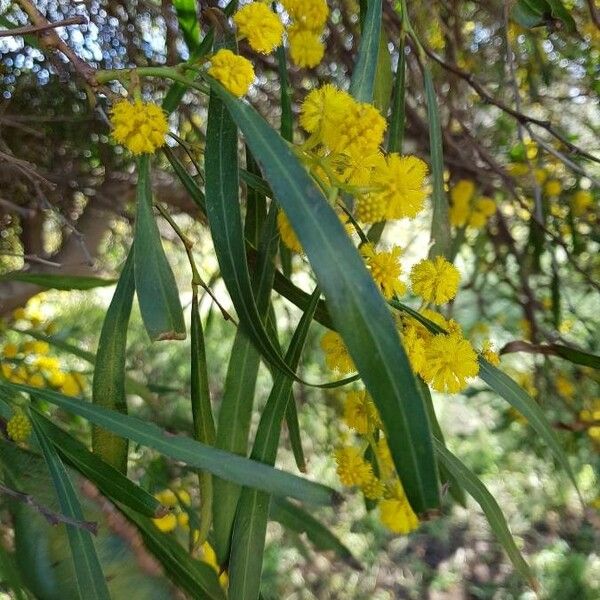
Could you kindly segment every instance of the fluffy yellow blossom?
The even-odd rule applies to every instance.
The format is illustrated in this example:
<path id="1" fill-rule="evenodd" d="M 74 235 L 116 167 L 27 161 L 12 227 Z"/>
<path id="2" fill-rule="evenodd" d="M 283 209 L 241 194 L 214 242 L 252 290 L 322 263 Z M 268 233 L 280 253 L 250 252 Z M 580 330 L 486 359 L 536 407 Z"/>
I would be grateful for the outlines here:
<path id="1" fill-rule="evenodd" d="M 32 431 L 32 426 L 28 417 L 21 412 L 17 412 L 7 421 L 7 434 L 12 440 L 18 443 L 27 441 Z"/>
<path id="2" fill-rule="evenodd" d="M 498 353 L 494 350 L 490 341 L 486 340 L 484 343 L 481 353 L 484 358 L 491 364 L 494 366 L 498 366 L 500 363 L 500 357 Z"/>
<path id="3" fill-rule="evenodd" d="M 359 220 L 368 223 L 405 218 L 413 218 L 422 210 L 426 194 L 424 180 L 427 173 L 427 166 L 422 160 L 415 156 L 400 156 L 395 152 L 386 157 L 386 162 L 375 166 L 370 183 L 371 191 L 358 198 L 356 215 Z"/>
<path id="4" fill-rule="evenodd" d="M 449 333 L 457 332 L 458 333 L 462 333 L 462 329 L 460 325 L 456 320 L 452 319 L 447 319 L 442 315 L 438 312 L 427 308 L 420 311 L 421 315 L 434 323 L 444 330 Z"/>
<path id="5" fill-rule="evenodd" d="M 383 482 L 379 479 L 371 472 L 371 475 L 366 481 L 362 483 L 361 490 L 366 498 L 373 500 L 379 500 L 383 496 L 385 489 Z"/>
<path id="6" fill-rule="evenodd" d="M 433 259 L 425 259 L 414 265 L 411 271 L 410 278 L 413 292 L 421 297 L 428 302 L 432 302 L 435 304 L 442 304 L 454 298 L 458 290 L 458 286 L 460 281 L 460 274 L 454 265 L 441 256 L 438 256 Z"/>
<path id="7" fill-rule="evenodd" d="M 344 419 L 347 425 L 353 429 L 359 434 L 363 435 L 371 433 L 382 425 L 376 408 L 373 401 L 368 393 L 364 389 L 359 391 L 351 391 L 347 393 L 344 405 Z"/>
<path id="8" fill-rule="evenodd" d="M 284 28 L 278 16 L 264 3 L 257 1 L 244 6 L 234 14 L 233 20 L 240 34 L 247 39 L 251 48 L 257 52 L 264 54 L 268 54 L 272 52 L 281 44 L 284 30 Z"/>
<path id="9" fill-rule="evenodd" d="M 466 388 L 468 378 L 475 377 L 479 371 L 477 356 L 469 341 L 456 332 L 446 335 L 442 334 L 434 335 L 426 346 L 425 353 L 426 358 L 423 370 L 423 376 L 432 386 L 437 391 L 449 393 L 456 393 Z"/>
<path id="10" fill-rule="evenodd" d="M 64 376 L 64 380 L 62 384 L 60 389 L 63 394 L 70 396 L 79 396 L 83 392 L 85 385 L 85 381 L 83 377 L 78 373 L 66 373 Z"/>
<path id="11" fill-rule="evenodd" d="M 402 338 L 404 348 L 408 356 L 413 372 L 417 374 L 421 374 L 425 364 L 425 340 L 419 333 L 416 327 L 410 326 L 406 326 L 403 331 Z"/>
<path id="12" fill-rule="evenodd" d="M 308 68 L 316 67 L 321 61 L 324 55 L 325 47 L 318 32 L 316 33 L 312 30 L 296 27 L 290 27 L 288 30 L 288 36 L 290 55 L 292 62 L 299 67 Z"/>
<path id="13" fill-rule="evenodd" d="M 11 359 L 16 357 L 19 351 L 19 350 L 18 346 L 12 343 L 8 343 L 6 344 L 5 344 L 2 350 L 2 355 L 7 359 Z"/>
<path id="14" fill-rule="evenodd" d="M 111 113 L 111 123 L 113 127 L 112 136 L 115 141 L 124 146 L 135 155 L 153 153 L 165 143 L 165 137 L 168 131 L 168 123 L 164 111 L 157 104 L 144 102 L 138 99 L 133 102 L 126 100 L 120 100 L 114 104 Z"/>
<path id="15" fill-rule="evenodd" d="M 556 179 L 550 179 L 545 183 L 544 189 L 545 193 L 549 196 L 559 196 L 562 190 L 562 185 L 560 181 Z"/>
<path id="16" fill-rule="evenodd" d="M 405 535 L 418 528 L 419 524 L 418 518 L 412 509 L 402 487 L 401 483 L 397 481 L 390 490 L 389 497 L 379 502 L 379 508 L 380 518 L 383 524 L 394 533 Z"/>
<path id="17" fill-rule="evenodd" d="M 338 89 L 329 83 L 319 88 L 312 90 L 306 97 L 301 107 L 299 121 L 301 126 L 309 133 L 319 133 L 326 121 L 332 122 L 338 122 L 344 117 L 344 113 L 348 110 L 354 101 L 347 92 Z"/>
<path id="18" fill-rule="evenodd" d="M 316 31 L 321 29 L 325 24 L 329 13 L 329 9 L 326 0 L 282 0 L 282 4 L 286 11 L 290 16 L 294 22 L 300 25 L 304 28 Z"/>
<path id="19" fill-rule="evenodd" d="M 451 224 L 456 227 L 461 227 L 465 226 L 469 217 L 471 200 L 475 190 L 475 185 L 473 181 L 464 179 L 459 181 L 450 189 L 450 206 L 449 215 Z"/>
<path id="20" fill-rule="evenodd" d="M 388 479 L 393 476 L 395 469 L 393 461 L 389 447 L 385 438 L 381 437 L 380 438 L 376 445 L 375 451 L 377 455 L 378 463 L 381 470 L 380 476 L 385 479 Z"/>
<path id="21" fill-rule="evenodd" d="M 246 94 L 254 79 L 254 70 L 252 64 L 245 58 L 234 53 L 230 50 L 226 49 L 220 49 L 214 55 L 211 60 L 211 66 L 208 70 L 208 74 L 215 78 L 218 81 L 231 93 L 236 97 L 240 97 Z"/>
<path id="22" fill-rule="evenodd" d="M 279 232 L 281 239 L 287 248 L 296 253 L 302 253 L 303 249 L 285 213 L 280 209 L 277 216 L 277 223 Z"/>
<path id="23" fill-rule="evenodd" d="M 485 197 L 479 197 L 473 204 L 473 208 L 468 220 L 468 225 L 473 228 L 480 229 L 484 227 L 487 221 L 496 211 L 496 204 L 491 198 Z"/>
<path id="24" fill-rule="evenodd" d="M 339 478 L 342 484 L 349 487 L 354 486 L 360 486 L 369 481 L 372 477 L 372 467 L 369 463 L 365 461 L 359 449 L 354 447 L 341 447 L 336 450 L 334 454 L 337 466 L 336 470 Z"/>
<path id="25" fill-rule="evenodd" d="M 405 293 L 406 287 L 404 283 L 400 281 L 402 270 L 400 259 L 402 252 L 401 247 L 395 246 L 389 251 L 376 251 L 371 243 L 363 245 L 360 250 L 373 279 L 380 289 L 385 298 L 389 299 L 397 295 L 401 295 Z"/>
<path id="26" fill-rule="evenodd" d="M 325 354 L 325 361 L 328 367 L 333 370 L 338 371 L 343 374 L 355 372 L 356 368 L 352 359 L 340 335 L 337 332 L 331 331 L 326 332 L 321 340 L 321 347 Z"/>
<path id="27" fill-rule="evenodd" d="M 369 153 L 364 151 L 360 146 L 353 145 L 344 150 L 342 154 L 334 155 L 333 163 L 339 174 L 340 179 L 351 185 L 358 186 L 367 186 L 370 180 L 372 171 L 376 168 L 382 166 L 385 162 L 385 156 L 378 150 Z"/>
<path id="28" fill-rule="evenodd" d="M 589 190 L 579 190 L 573 195 L 571 203 L 572 211 L 575 216 L 580 216 L 584 214 L 591 205 L 593 201 L 593 196 Z"/>

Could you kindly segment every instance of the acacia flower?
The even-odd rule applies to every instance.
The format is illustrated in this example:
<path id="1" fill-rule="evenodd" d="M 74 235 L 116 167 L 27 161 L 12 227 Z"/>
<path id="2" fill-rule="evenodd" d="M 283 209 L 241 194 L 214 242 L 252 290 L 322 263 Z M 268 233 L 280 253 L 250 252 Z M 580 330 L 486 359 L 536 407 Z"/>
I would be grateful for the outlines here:
<path id="1" fill-rule="evenodd" d="M 246 94 L 254 79 L 254 70 L 252 64 L 245 58 L 227 49 L 219 49 L 213 56 L 211 60 L 212 65 L 208 70 L 208 74 L 217 80 L 231 93 L 237 97 L 240 97 Z"/>
<path id="2" fill-rule="evenodd" d="M 414 293 L 422 297 L 425 301 L 437 304 L 442 304 L 454 298 L 457 292 L 460 279 L 460 274 L 454 265 L 441 256 L 438 256 L 433 259 L 424 259 L 412 267 L 410 276 L 412 288 Z"/>
<path id="3" fill-rule="evenodd" d="M 356 368 L 352 359 L 341 337 L 337 332 L 331 331 L 326 332 L 321 340 L 321 347 L 325 354 L 325 361 L 328 367 L 333 370 L 338 371 L 343 374 L 355 372 Z"/>
<path id="4" fill-rule="evenodd" d="M 300 254 L 303 250 L 302 246 L 285 213 L 280 209 L 277 216 L 277 223 L 279 232 L 281 239 L 287 248 L 293 252 Z"/>
<path id="5" fill-rule="evenodd" d="M 439 334 L 432 337 L 425 349 L 425 361 L 422 371 L 423 376 L 432 386 L 437 391 L 448 393 L 456 393 L 466 388 L 468 378 L 475 377 L 479 371 L 477 356 L 470 343 L 459 333 Z"/>
<path id="6" fill-rule="evenodd" d="M 468 220 L 471 211 L 470 206 L 475 189 L 475 185 L 473 181 L 469 180 L 461 179 L 450 189 L 450 205 L 449 214 L 451 226 L 459 227 L 464 227 Z"/>
<path id="7" fill-rule="evenodd" d="M 361 453 L 357 447 L 340 447 L 333 453 L 337 464 L 337 474 L 342 484 L 349 487 L 354 486 L 360 486 L 369 481 L 372 477 L 372 466 L 364 460 Z"/>
<path id="8" fill-rule="evenodd" d="M 284 30 L 283 25 L 277 15 L 261 2 L 253 2 L 244 6 L 234 14 L 233 20 L 237 27 L 240 34 L 247 39 L 251 48 L 257 52 L 264 54 L 269 54 L 281 44 Z"/>
<path id="9" fill-rule="evenodd" d="M 401 247 L 395 246 L 389 251 L 376 251 L 371 243 L 362 245 L 360 250 L 373 279 L 380 289 L 385 298 L 389 299 L 397 295 L 401 295 L 405 293 L 406 287 L 404 283 L 400 281 L 400 276 L 402 272 L 402 266 L 400 260 L 402 252 Z"/>
<path id="10" fill-rule="evenodd" d="M 582 216 L 593 203 L 593 196 L 589 190 L 579 190 L 573 195 L 571 204 L 572 208 L 572 211 L 575 216 Z"/>
<path id="11" fill-rule="evenodd" d="M 487 221 L 496 211 L 496 205 L 493 199 L 484 196 L 479 198 L 474 202 L 472 211 L 469 217 L 468 224 L 472 228 L 480 229 L 484 227 Z"/>
<path id="12" fill-rule="evenodd" d="M 385 489 L 385 484 L 371 472 L 371 476 L 365 481 L 361 485 L 361 490 L 366 498 L 372 500 L 379 500 L 383 496 Z"/>
<path id="13" fill-rule="evenodd" d="M 18 443 L 27 441 L 32 431 L 32 426 L 28 417 L 24 414 L 20 412 L 16 412 L 7 422 L 7 434 L 12 440 Z"/>
<path id="14" fill-rule="evenodd" d="M 378 506 L 381 520 L 384 525 L 393 532 L 405 535 L 416 529 L 419 524 L 418 518 L 410 505 L 400 482 L 396 481 L 389 491 L 389 497 L 379 502 Z"/>
<path id="15" fill-rule="evenodd" d="M 381 426 L 381 422 L 376 408 L 373 401 L 368 393 L 364 389 L 359 391 L 351 391 L 347 393 L 344 406 L 344 419 L 347 425 L 353 429 L 359 434 L 363 435 L 371 433 L 377 428 Z"/>
<path id="16" fill-rule="evenodd" d="M 294 22 L 306 29 L 316 31 L 322 29 L 326 22 L 329 13 L 329 9 L 326 0 L 282 0 L 282 4 L 286 11 L 290 16 Z"/>
<path id="17" fill-rule="evenodd" d="M 290 55 L 292 62 L 299 67 L 312 68 L 318 65 L 324 56 L 325 48 L 319 33 L 312 30 L 293 26 L 288 29 L 288 36 Z"/>
<path id="18" fill-rule="evenodd" d="M 498 353 L 494 350 L 490 340 L 486 340 L 483 345 L 481 353 L 484 358 L 491 364 L 494 366 L 498 366 L 500 363 L 500 357 Z"/>
<path id="19" fill-rule="evenodd" d="M 120 100 L 114 104 L 111 111 L 110 120 L 113 127 L 112 134 L 113 139 L 136 155 L 153 153 L 165 143 L 165 137 L 168 131 L 168 125 L 165 113 L 159 106 L 153 103 L 148 103 L 138 99 L 133 102 L 126 100 Z"/>
<path id="20" fill-rule="evenodd" d="M 325 121 L 339 122 L 352 104 L 353 100 L 347 92 L 338 89 L 331 84 L 326 84 L 318 88 L 313 90 L 308 93 L 301 106 L 299 121 L 301 126 L 309 133 L 319 133 Z"/>
<path id="21" fill-rule="evenodd" d="M 559 196 L 562 190 L 562 185 L 560 181 L 556 179 L 550 179 L 545 183 L 544 189 L 545 193 L 549 196 Z"/>

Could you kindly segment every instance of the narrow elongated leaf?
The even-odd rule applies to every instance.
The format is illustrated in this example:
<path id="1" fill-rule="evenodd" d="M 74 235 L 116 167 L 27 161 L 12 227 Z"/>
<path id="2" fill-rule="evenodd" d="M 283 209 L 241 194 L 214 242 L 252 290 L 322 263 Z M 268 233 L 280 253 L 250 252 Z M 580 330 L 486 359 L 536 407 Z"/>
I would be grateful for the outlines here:
<path id="1" fill-rule="evenodd" d="M 72 290 L 86 290 L 113 285 L 117 280 L 88 276 L 64 275 L 48 273 L 19 272 L 17 271 L 0 275 L 0 281 L 18 281 L 35 285 L 49 289 L 63 290 L 67 291 Z"/>
<path id="2" fill-rule="evenodd" d="M 296 404 L 293 393 L 286 408 L 286 421 L 291 449 L 295 459 L 296 465 L 301 472 L 306 472 L 306 463 L 300 432 L 300 428 Z"/>
<path id="3" fill-rule="evenodd" d="M 143 155 L 138 162 L 137 207 L 134 249 L 135 283 L 136 291 L 144 324 L 151 340 L 185 339 L 186 332 L 182 309 L 175 279 L 165 255 L 152 209 L 152 194 L 150 182 L 150 173 L 149 156 Z"/>
<path id="4" fill-rule="evenodd" d="M 151 521 L 129 509 L 121 506 L 120 509 L 131 522 L 135 524 L 143 539 L 145 545 L 152 554 L 159 560 L 167 575 L 176 585 L 180 586 L 190 594 L 192 598 L 200 600 L 225 600 L 225 595 L 219 584 L 217 575 L 213 568 L 203 562 L 193 559 L 173 537 L 160 531 Z"/>
<path id="5" fill-rule="evenodd" d="M 305 250 L 326 298 L 329 310 L 336 328 L 340 332 L 359 371 L 380 412 L 388 437 L 394 462 L 413 508 L 418 512 L 439 506 L 437 472 L 426 412 L 405 352 L 402 347 L 389 309 L 334 211 L 286 143 L 250 106 L 234 98 L 217 83 L 210 82 L 245 135 L 246 140 L 279 202 L 285 211 Z"/>
<path id="6" fill-rule="evenodd" d="M 523 558 L 509 530 L 502 512 L 495 499 L 476 475 L 472 472 L 438 440 L 434 440 L 436 451 L 440 461 L 446 468 L 481 507 L 496 537 L 506 552 L 517 571 L 535 588 L 536 584 L 535 579 L 528 565 Z"/>
<path id="7" fill-rule="evenodd" d="M 277 521 L 287 529 L 299 533 L 304 533 L 317 549 L 324 552 L 331 551 L 354 569 L 361 570 L 362 566 L 347 547 L 329 529 L 307 512 L 295 504 L 282 498 L 272 497 L 270 511 L 270 519 Z"/>
<path id="8" fill-rule="evenodd" d="M 66 524 L 69 542 L 75 570 L 77 586 L 81 600 L 96 599 L 109 600 L 110 596 L 90 532 L 82 528 Z M 63 514 L 76 521 L 83 521 L 84 517 L 82 509 L 65 466 L 51 443 L 46 437 L 43 429 L 39 424 L 37 414 L 32 411 L 31 418 L 37 439 L 47 464 Z"/>
<path id="9" fill-rule="evenodd" d="M 203 192 L 196 182 L 188 172 L 185 167 L 169 147 L 165 146 L 162 150 L 169 161 L 175 173 L 188 193 L 190 197 L 202 212 L 204 215 L 206 212 L 205 197 Z"/>
<path id="10" fill-rule="evenodd" d="M 205 445 L 183 436 L 174 436 L 154 425 L 131 416 L 90 404 L 79 398 L 72 398 L 51 390 L 36 388 L 30 386 L 0 381 L 0 388 L 32 394 L 119 435 L 154 449 L 166 456 L 200 469 L 204 469 L 222 478 L 233 481 L 238 484 L 257 488 L 276 495 L 293 497 L 304 502 L 327 505 L 338 501 L 339 495 L 332 489 L 257 462 Z"/>
<path id="11" fill-rule="evenodd" d="M 398 51 L 398 63 L 395 75 L 393 95 L 393 100 L 389 122 L 387 147 L 389 152 L 397 152 L 402 153 L 405 123 L 406 62 L 405 47 L 405 36 L 402 35 Z"/>
<path id="12" fill-rule="evenodd" d="M 53 444 L 64 460 L 97 486 L 102 493 L 115 502 L 120 502 L 143 515 L 154 518 L 165 515 L 165 509 L 154 497 L 134 483 L 120 472 L 91 452 L 83 444 L 56 425 L 40 413 L 37 413 L 38 423 L 48 440 Z"/>
<path id="13" fill-rule="evenodd" d="M 125 371 L 127 332 L 135 288 L 133 256 L 133 250 L 130 250 L 113 297 L 104 319 L 96 355 L 92 389 L 92 402 L 123 413 L 127 413 L 125 386 Z M 127 473 L 128 441 L 93 425 L 92 430 L 92 447 L 101 459 L 123 473 Z"/>
<path id="14" fill-rule="evenodd" d="M 382 10 L 382 0 L 368 0 L 368 5 L 362 28 L 357 60 L 353 72 L 350 87 L 350 92 L 355 99 L 361 102 L 372 102 L 379 51 Z"/>
<path id="15" fill-rule="evenodd" d="M 433 244 L 430 251 L 430 258 L 440 255 L 447 256 L 450 248 L 450 239 L 449 212 L 448 201 L 444 189 L 444 169 L 442 132 L 436 95 L 432 77 L 428 66 L 424 64 L 423 71 L 429 129 L 429 136 L 432 176 L 432 201 L 433 211 L 431 237 Z"/>
<path id="16" fill-rule="evenodd" d="M 196 0 L 173 0 L 173 5 L 175 9 L 178 21 L 183 34 L 184 40 L 190 51 L 196 51 L 200 42 L 200 35 L 199 16 L 197 13 L 197 4 Z"/>
<path id="17" fill-rule="evenodd" d="M 239 500 L 234 524 L 229 567 L 230 578 L 229 597 L 233 600 L 255 600 L 259 595 L 265 539 L 270 500 L 270 495 L 244 487 Z M 282 423 L 294 381 L 277 371 L 273 387 L 261 416 L 250 458 L 269 464 L 275 464 Z M 317 287 L 311 298 L 311 303 L 304 313 L 297 327 L 286 354 L 286 361 L 294 370 L 297 368 L 309 328 L 320 293 Z"/>
<path id="18" fill-rule="evenodd" d="M 390 106 L 393 83 L 393 76 L 391 58 L 388 46 L 388 36 L 383 28 L 380 32 L 378 53 L 373 94 L 373 104 L 383 115 L 387 115 Z"/>

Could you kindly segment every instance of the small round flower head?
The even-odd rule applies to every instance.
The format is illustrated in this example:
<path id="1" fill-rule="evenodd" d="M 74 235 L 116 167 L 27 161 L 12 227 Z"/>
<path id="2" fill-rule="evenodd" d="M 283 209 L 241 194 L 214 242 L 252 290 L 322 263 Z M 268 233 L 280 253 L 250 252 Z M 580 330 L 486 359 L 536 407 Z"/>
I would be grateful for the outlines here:
<path id="1" fill-rule="evenodd" d="M 300 116 L 299 121 L 304 130 L 310 133 L 319 133 L 325 121 L 334 122 L 339 122 L 352 104 L 353 100 L 347 92 L 338 89 L 334 86 L 330 84 L 325 84 L 319 88 L 315 89 L 308 93 L 301 107 Z"/>
<path id="2" fill-rule="evenodd" d="M 364 244 L 361 248 L 361 253 L 370 272 L 372 277 L 386 299 L 390 299 L 396 295 L 401 295 L 405 293 L 406 287 L 404 283 L 400 281 L 400 276 L 402 272 L 402 268 L 400 258 L 402 251 L 400 247 L 396 246 L 389 251 L 383 251 L 377 252 L 374 248 L 372 244 Z"/>
<path id="3" fill-rule="evenodd" d="M 425 301 L 437 304 L 442 304 L 454 298 L 457 292 L 460 279 L 460 274 L 454 265 L 441 256 L 437 256 L 433 260 L 425 259 L 414 265 L 411 271 L 410 278 L 413 292 L 422 297 Z"/>
<path id="4" fill-rule="evenodd" d="M 498 366 L 500 363 L 500 357 L 498 353 L 494 350 L 490 340 L 486 340 L 483 345 L 481 353 L 484 358 L 491 364 L 494 366 Z"/>
<path id="5" fill-rule="evenodd" d="M 245 58 L 234 53 L 230 50 L 226 49 L 219 49 L 213 56 L 211 60 L 211 66 L 208 70 L 208 74 L 215 78 L 218 81 L 231 93 L 236 97 L 240 97 L 246 94 L 254 79 L 254 70 L 252 64 Z"/>
<path id="6" fill-rule="evenodd" d="M 418 518 L 412 509 L 401 485 L 398 480 L 390 490 L 389 497 L 378 503 L 381 522 L 392 532 L 405 535 L 418 528 L 419 524 Z"/>
<path id="7" fill-rule="evenodd" d="M 303 249 L 285 213 L 280 209 L 277 216 L 277 223 L 279 232 L 281 239 L 287 248 L 294 252 L 299 254 L 303 252 Z"/>
<path id="8" fill-rule="evenodd" d="M 281 44 L 284 30 L 283 25 L 277 15 L 261 2 L 253 2 L 244 6 L 234 14 L 233 20 L 240 34 L 247 39 L 251 48 L 257 52 L 264 54 L 268 54 L 272 52 Z"/>
<path id="9" fill-rule="evenodd" d="M 376 222 L 383 219 L 392 220 L 404 218 L 413 218 L 422 210 L 426 194 L 424 180 L 427 173 L 427 165 L 420 159 L 415 156 L 401 156 L 396 153 L 392 153 L 386 159 L 385 163 L 374 168 L 370 184 L 375 190 L 359 198 L 357 209 L 357 219 L 366 222 Z"/>
<path id="10" fill-rule="evenodd" d="M 178 520 L 176 514 L 171 512 L 162 517 L 152 519 L 154 524 L 161 532 L 165 533 L 169 533 L 175 530 L 178 524 Z"/>
<path id="11" fill-rule="evenodd" d="M 320 34 L 308 29 L 296 27 L 290 27 L 288 30 L 288 36 L 290 55 L 292 62 L 296 65 L 303 68 L 312 68 L 317 66 L 321 61 L 324 55 L 325 47 L 321 39 Z"/>
<path id="12" fill-rule="evenodd" d="M 447 335 L 441 334 L 435 335 L 426 346 L 425 353 L 426 360 L 423 369 L 423 376 L 432 386 L 437 391 L 448 393 L 458 393 L 467 387 L 467 379 L 475 376 L 480 372 L 476 354 L 468 340 L 458 333 L 452 333 Z"/>
<path id="13" fill-rule="evenodd" d="M 372 500 L 379 500 L 383 496 L 385 489 L 383 482 L 379 479 L 371 472 L 371 477 L 364 482 L 361 486 L 361 490 L 366 498 Z"/>
<path id="14" fill-rule="evenodd" d="M 322 29 L 326 22 L 329 13 L 329 9 L 326 0 L 282 0 L 282 4 L 286 11 L 290 16 L 294 22 L 302 26 L 303 28 L 315 31 Z"/>
<path id="15" fill-rule="evenodd" d="M 485 197 L 481 197 L 474 202 L 473 209 L 468 220 L 468 225 L 473 228 L 480 229 L 484 227 L 489 217 L 495 213 L 496 209 L 496 204 L 491 198 Z"/>
<path id="16" fill-rule="evenodd" d="M 354 486 L 360 486 L 371 479 L 373 474 L 371 465 L 365 461 L 359 449 L 354 447 L 341 447 L 336 450 L 334 455 L 337 465 L 337 474 L 342 484 L 349 487 Z"/>
<path id="17" fill-rule="evenodd" d="M 112 136 L 115 141 L 124 146 L 135 155 L 153 153 L 165 143 L 165 137 L 168 131 L 168 123 L 164 111 L 157 104 L 144 102 L 138 99 L 133 102 L 126 100 L 121 100 L 115 103 L 111 111 L 111 123 L 113 127 Z"/>
<path id="18" fill-rule="evenodd" d="M 364 435 L 372 432 L 381 426 L 381 422 L 376 408 L 369 394 L 364 390 L 358 391 L 351 391 L 347 393 L 344 405 L 344 420 L 348 426 L 355 430 L 359 434 Z"/>
<path id="19" fill-rule="evenodd" d="M 16 357 L 19 352 L 19 350 L 18 346 L 12 343 L 6 343 L 3 348 L 2 351 L 2 355 L 7 359 L 11 359 Z"/>
<path id="20" fill-rule="evenodd" d="M 32 429 L 31 423 L 28 417 L 21 412 L 17 412 L 11 417 L 7 423 L 7 434 L 12 440 L 18 443 L 27 441 L 31 433 Z"/>
<path id="21" fill-rule="evenodd" d="M 388 479 L 394 475 L 395 468 L 389 447 L 385 438 L 381 436 L 376 445 L 375 450 L 378 459 L 378 463 L 382 471 L 379 475 L 384 479 Z"/>
<path id="22" fill-rule="evenodd" d="M 582 216 L 593 203 L 593 196 L 589 190 L 578 190 L 573 196 L 571 201 L 572 211 L 575 216 Z"/>
<path id="23" fill-rule="evenodd" d="M 560 181 L 556 179 L 550 179 L 545 183 L 544 189 L 545 193 L 549 196 L 559 196 L 562 190 L 562 185 Z"/>
<path id="24" fill-rule="evenodd" d="M 470 205 L 475 189 L 473 181 L 472 180 L 459 180 L 450 190 L 450 206 L 449 215 L 451 224 L 456 227 L 464 227 L 468 221 L 471 210 Z"/>
<path id="25" fill-rule="evenodd" d="M 413 372 L 417 374 L 421 374 L 425 365 L 425 338 L 419 335 L 419 330 L 413 326 L 405 326 L 402 336 L 402 340 L 404 348 L 408 356 Z"/>
<path id="26" fill-rule="evenodd" d="M 352 145 L 341 154 L 335 155 L 334 165 L 339 174 L 340 179 L 351 185 L 358 186 L 368 186 L 373 169 L 382 165 L 385 161 L 385 157 L 379 150 L 369 153 L 365 153 L 363 149 L 357 145 Z"/>
<path id="27" fill-rule="evenodd" d="M 327 331 L 321 340 L 321 347 L 325 354 L 325 361 L 328 367 L 333 370 L 338 371 L 343 374 L 355 372 L 356 368 L 352 359 L 345 345 L 341 336 L 336 332 L 332 331 Z"/>

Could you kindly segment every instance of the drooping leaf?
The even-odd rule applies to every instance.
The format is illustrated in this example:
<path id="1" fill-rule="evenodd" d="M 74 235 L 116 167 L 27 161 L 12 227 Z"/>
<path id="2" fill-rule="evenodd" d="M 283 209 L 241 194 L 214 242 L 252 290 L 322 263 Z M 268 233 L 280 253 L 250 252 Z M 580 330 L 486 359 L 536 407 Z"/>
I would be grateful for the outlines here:
<path id="1" fill-rule="evenodd" d="M 398 51 L 398 62 L 395 75 L 391 112 L 389 120 L 387 148 L 389 152 L 397 152 L 402 153 L 405 123 L 405 103 L 406 81 L 406 66 L 405 43 L 405 36 L 402 35 Z"/>
<path id="2" fill-rule="evenodd" d="M 87 290 L 114 285 L 117 281 L 113 279 L 106 279 L 90 276 L 65 275 L 50 273 L 35 273 L 27 271 L 23 272 L 16 271 L 0 275 L 0 281 L 16 281 L 33 284 L 44 288 L 68 291 L 73 290 Z"/>

